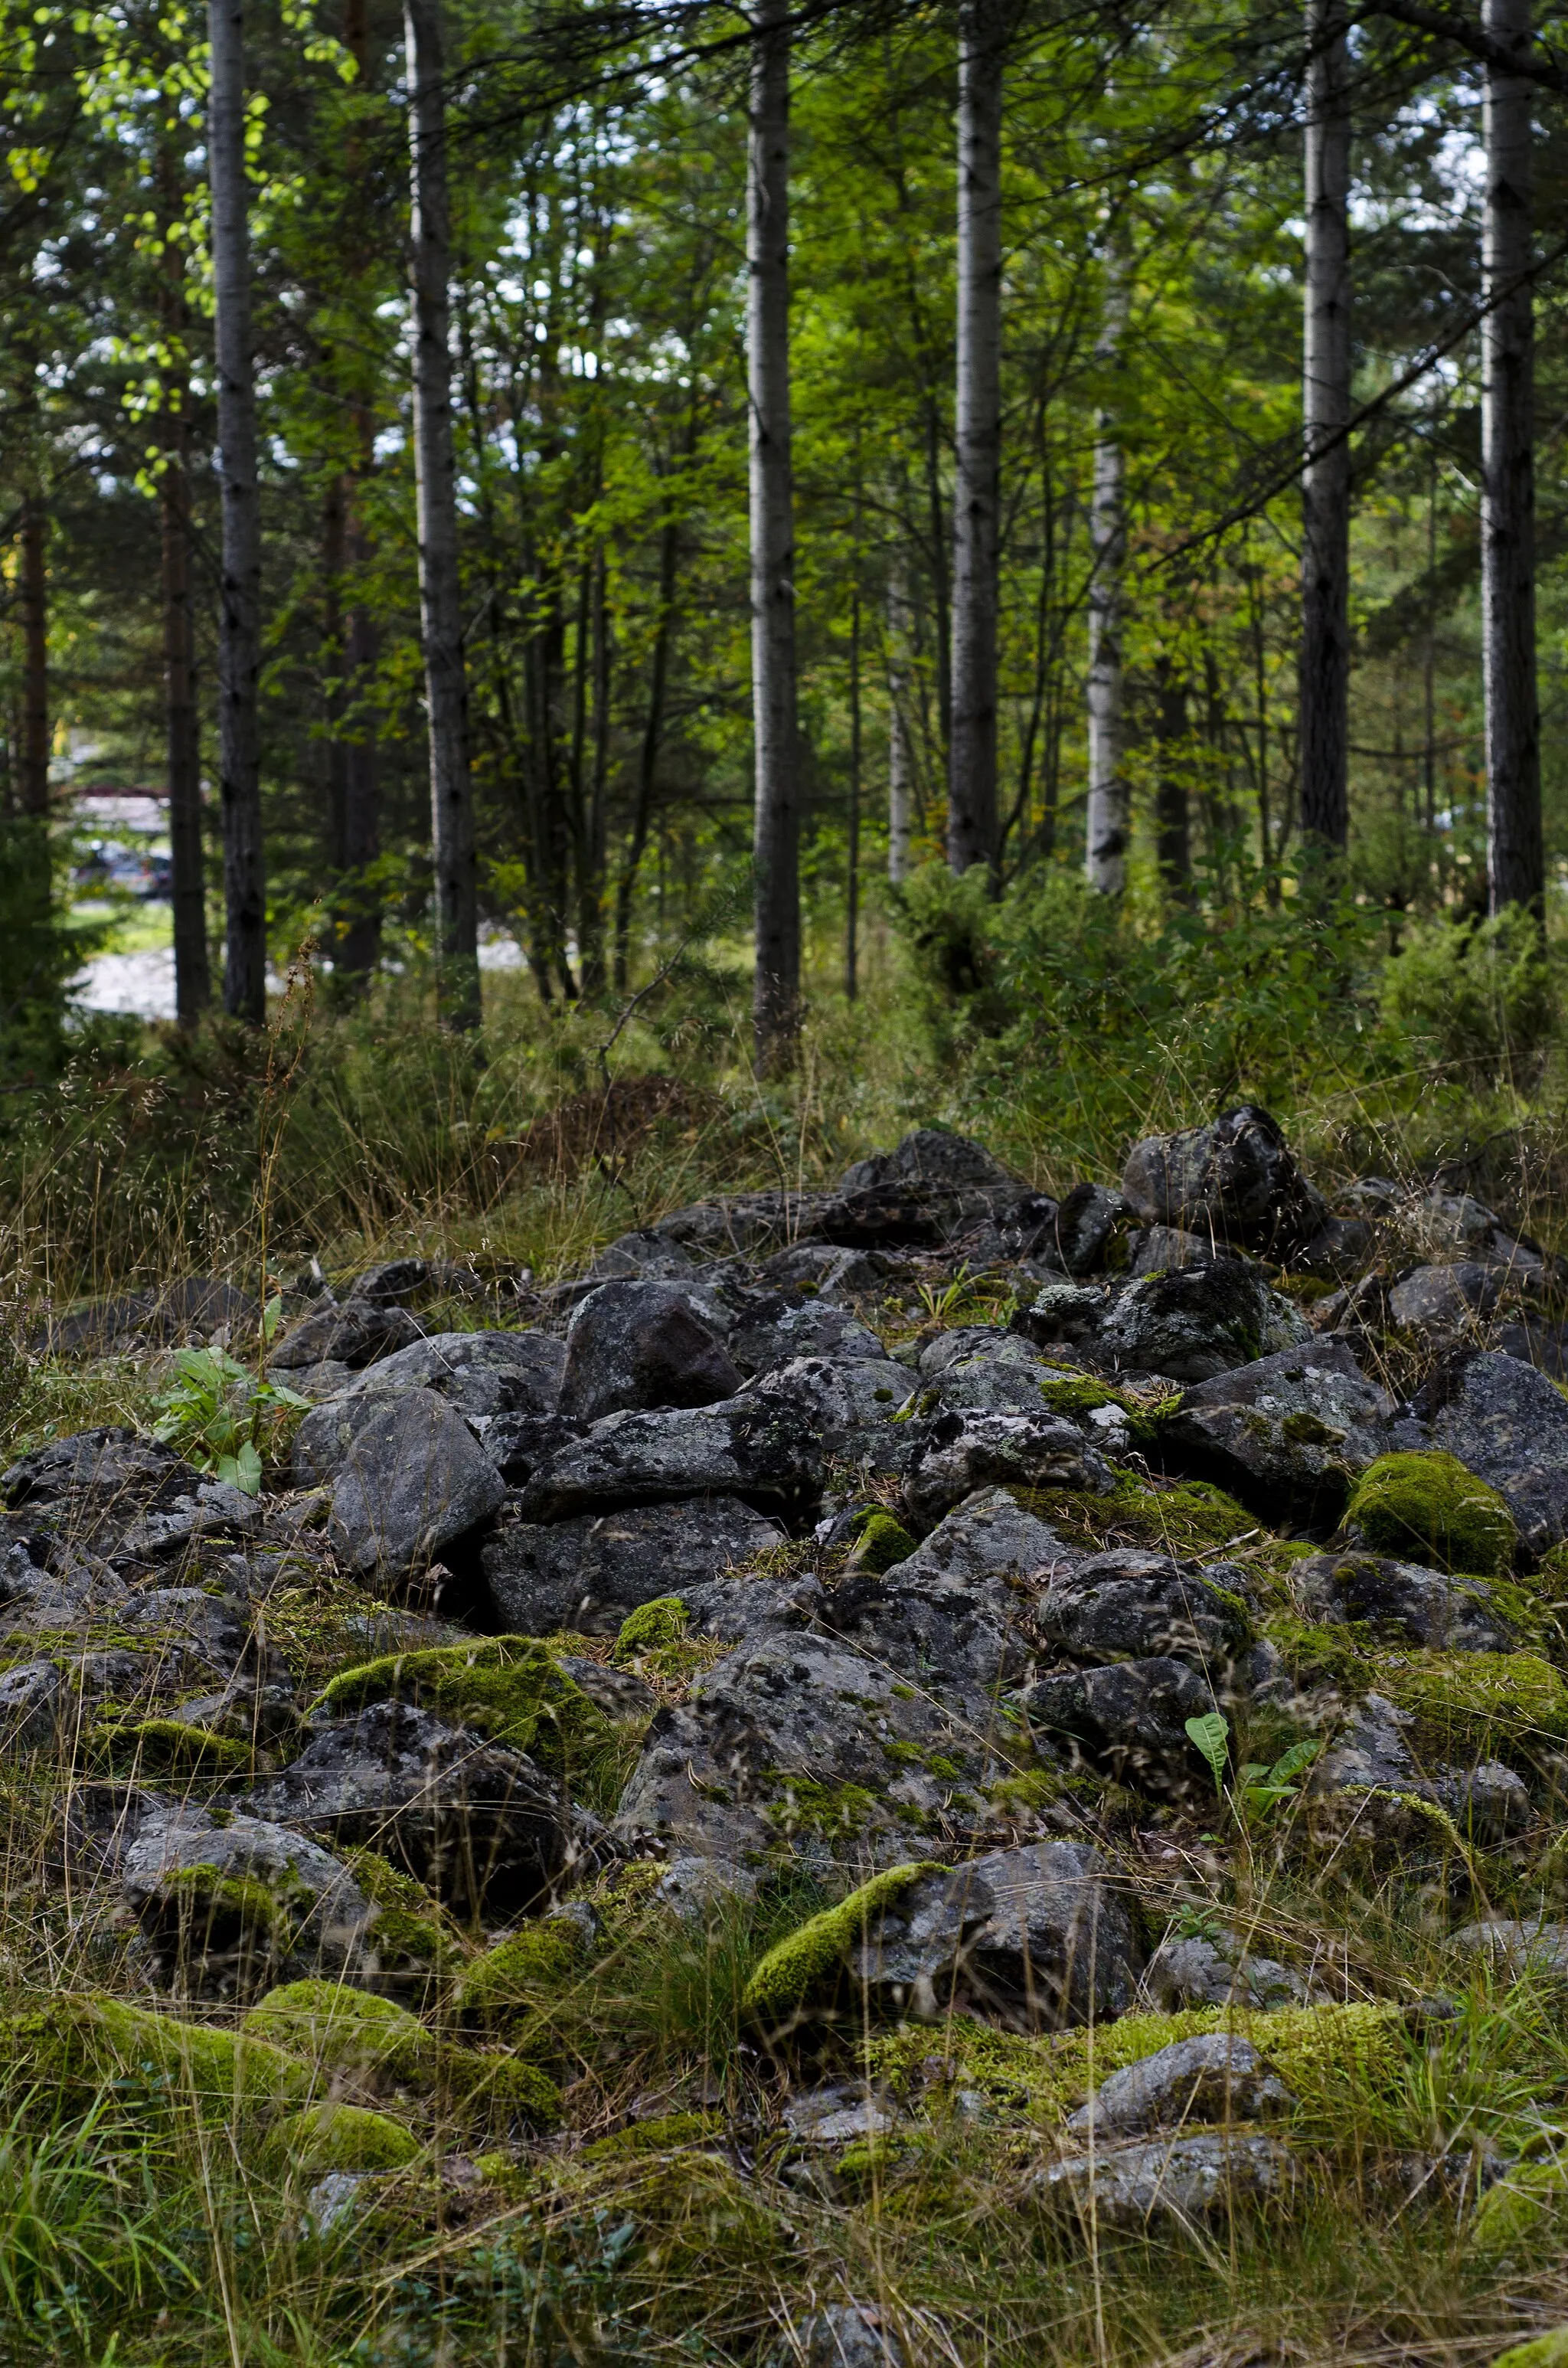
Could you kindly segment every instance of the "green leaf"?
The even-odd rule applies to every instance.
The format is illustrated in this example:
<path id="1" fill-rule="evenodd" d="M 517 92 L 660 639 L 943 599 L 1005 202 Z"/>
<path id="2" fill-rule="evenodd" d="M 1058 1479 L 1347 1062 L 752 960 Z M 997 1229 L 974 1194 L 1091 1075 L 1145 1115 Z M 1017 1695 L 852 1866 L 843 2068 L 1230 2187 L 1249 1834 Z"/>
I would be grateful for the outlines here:
<path id="1" fill-rule="evenodd" d="M 1190 1717 L 1185 1723 L 1185 1731 L 1213 1773 L 1217 1790 L 1222 1789 L 1227 1761 L 1230 1728 L 1228 1720 L 1222 1713 L 1215 1711 L 1199 1716 Z"/>
<path id="2" fill-rule="evenodd" d="M 217 1476 L 249 1496 L 259 1495 L 263 1472 L 261 1458 L 254 1443 L 246 1440 L 234 1456 L 219 1456 L 216 1465 Z"/>
<path id="3" fill-rule="evenodd" d="M 278 1293 L 266 1304 L 261 1319 L 261 1331 L 264 1341 L 270 1344 L 278 1327 L 282 1313 L 282 1297 Z"/>
<path id="4" fill-rule="evenodd" d="M 1282 1782 L 1294 1778 L 1313 1763 L 1323 1748 L 1322 1738 L 1310 1737 L 1301 1739 L 1288 1748 L 1267 1772 L 1272 1782 Z"/>

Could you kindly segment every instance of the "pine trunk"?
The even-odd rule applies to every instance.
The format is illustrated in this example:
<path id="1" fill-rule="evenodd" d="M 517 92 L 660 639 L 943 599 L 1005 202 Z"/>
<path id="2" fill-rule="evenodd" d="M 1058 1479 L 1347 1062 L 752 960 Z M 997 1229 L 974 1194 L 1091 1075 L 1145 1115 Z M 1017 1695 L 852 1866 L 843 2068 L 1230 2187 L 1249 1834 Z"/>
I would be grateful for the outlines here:
<path id="1" fill-rule="evenodd" d="M 414 322 L 414 381 L 419 577 L 428 723 L 437 963 L 442 1017 L 455 1028 L 475 1027 L 480 1018 L 474 823 L 467 745 L 466 681 L 462 646 L 449 339 L 449 222 L 440 0 L 403 0 L 410 110 Z"/>
<path id="2" fill-rule="evenodd" d="M 1187 678 L 1177 663 L 1166 655 L 1160 655 L 1155 668 L 1156 823 L 1156 860 L 1167 894 L 1179 905 L 1192 904 L 1189 794 L 1188 790 L 1189 733 Z"/>
<path id="3" fill-rule="evenodd" d="M 1300 694 L 1301 823 L 1307 846 L 1342 852 L 1348 835 L 1347 772 L 1349 643 L 1348 599 L 1351 474 L 1347 430 L 1351 407 L 1350 293 L 1348 214 L 1351 129 L 1348 56 L 1343 0 L 1308 0 L 1307 30 L 1310 51 L 1305 153 L 1306 222 L 1303 379 L 1303 531 Z"/>
<path id="4" fill-rule="evenodd" d="M 1522 76 L 1487 68 L 1484 107 L 1486 183 L 1483 289 L 1490 308 L 1483 322 L 1483 599 L 1490 899 L 1494 913 L 1510 905 L 1544 912 L 1544 883 L 1535 622 L 1533 423 L 1532 155 L 1531 84 Z M 1485 0 L 1483 21 L 1492 42 L 1526 63 L 1531 40 L 1529 0 Z"/>
<path id="5" fill-rule="evenodd" d="M 258 1026 L 265 1020 L 266 1001 L 266 919 L 258 729 L 260 551 L 247 188 L 244 156 L 244 65 L 242 0 L 209 0 L 210 58 L 209 138 L 222 515 L 221 606 L 219 662 L 221 784 L 226 921 L 224 1008 L 229 1015 Z"/>
<path id="6" fill-rule="evenodd" d="M 754 1058 L 759 1076 L 789 1069 L 795 1058 L 800 1020 L 799 778 L 794 589 L 794 546 L 790 366 L 789 199 L 790 73 L 789 0 L 760 0 L 753 18 L 747 212 L 752 646 L 756 777 Z"/>
<path id="7" fill-rule="evenodd" d="M 1097 417 L 1091 499 L 1087 692 L 1088 749 L 1085 869 L 1090 884 L 1102 894 L 1120 894 L 1125 888 L 1131 801 L 1123 763 L 1123 576 L 1125 559 L 1124 463 L 1120 439 L 1110 414 L 1103 408 Z M 1103 366 L 1113 366 L 1119 357 L 1126 316 L 1126 289 L 1119 260 L 1109 265 L 1098 359 Z"/>
<path id="8" fill-rule="evenodd" d="M 161 553 L 165 724 L 176 1019 L 181 1028 L 193 1028 L 211 996 L 201 829 L 199 712 L 196 695 L 189 472 L 189 380 L 186 351 L 187 321 L 183 246 L 167 233 L 180 215 L 177 158 L 171 143 L 165 143 L 158 161 L 165 233 L 161 304 L 166 356 L 162 385 L 163 473 L 160 482 Z"/>
<path id="9" fill-rule="evenodd" d="M 949 787 L 949 860 L 955 875 L 980 862 L 994 872 L 997 860 L 997 597 L 1001 415 L 1000 369 L 1003 52 L 1001 0 L 964 0 L 960 12 L 955 507 L 951 712 Z"/>
<path id="10" fill-rule="evenodd" d="M 888 770 L 888 879 L 895 887 L 906 878 L 909 870 L 914 797 L 914 768 L 908 708 L 912 693 L 909 654 L 909 603 L 902 569 L 896 565 L 889 589 L 887 631 L 889 726 Z"/>

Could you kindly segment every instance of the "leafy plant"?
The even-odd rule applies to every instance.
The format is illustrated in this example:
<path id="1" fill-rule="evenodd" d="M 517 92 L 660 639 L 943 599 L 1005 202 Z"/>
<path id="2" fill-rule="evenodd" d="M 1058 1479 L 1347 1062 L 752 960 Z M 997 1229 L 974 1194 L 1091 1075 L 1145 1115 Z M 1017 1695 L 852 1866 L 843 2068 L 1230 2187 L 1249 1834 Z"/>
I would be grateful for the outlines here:
<path id="1" fill-rule="evenodd" d="M 221 1348 L 180 1350 L 176 1356 L 176 1383 L 155 1400 L 154 1438 L 176 1447 L 197 1466 L 252 1496 L 259 1494 L 265 1465 L 290 1413 L 311 1403 L 285 1385 L 262 1380 Z"/>
<path id="2" fill-rule="evenodd" d="M 1303 1738 L 1290 1746 L 1271 1765 L 1258 1762 L 1244 1762 L 1239 1771 L 1240 1797 L 1248 1815 L 1267 1815 L 1282 1804 L 1298 1797 L 1300 1789 L 1294 1780 L 1305 1772 L 1321 1752 L 1322 1746 L 1320 1738 Z"/>
<path id="3" fill-rule="evenodd" d="M 1187 1718 L 1185 1723 L 1185 1731 L 1212 1772 L 1217 1793 L 1222 1794 L 1228 1759 L 1229 1721 L 1221 1712 L 1214 1712 Z"/>

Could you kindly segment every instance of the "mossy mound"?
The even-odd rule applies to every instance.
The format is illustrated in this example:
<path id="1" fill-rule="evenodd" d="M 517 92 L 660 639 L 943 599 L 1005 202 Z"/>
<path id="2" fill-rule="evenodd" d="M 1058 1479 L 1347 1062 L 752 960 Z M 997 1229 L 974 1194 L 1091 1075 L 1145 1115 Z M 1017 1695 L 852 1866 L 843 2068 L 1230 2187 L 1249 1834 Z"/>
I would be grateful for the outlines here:
<path id="1" fill-rule="evenodd" d="M 563 1918 L 532 1927 L 496 1946 L 467 1966 L 457 1987 L 454 2000 L 460 2021 L 469 2028 L 503 2032 L 521 2023 L 556 1997 L 574 1977 L 586 1952 L 583 1933 L 574 1921 Z"/>
<path id="2" fill-rule="evenodd" d="M 74 1998 L 56 1994 L 46 2009 L 0 2019 L 0 2060 L 12 2067 L 15 2084 L 35 2079 L 60 2095 L 97 2097 L 108 2082 L 142 2087 L 169 2106 L 189 2105 L 203 2122 L 222 2123 L 240 2112 L 267 2113 L 304 2103 L 315 2084 L 311 2067 L 256 2035 L 195 2024 L 106 1998 Z"/>
<path id="3" fill-rule="evenodd" d="M 396 1868 L 380 1853 L 365 1847 L 344 1850 L 342 1856 L 359 1888 L 378 1911 L 373 1939 L 381 1962 L 426 1969 L 432 1985 L 464 1953 L 460 1932 L 437 1902 L 412 1876 Z"/>
<path id="4" fill-rule="evenodd" d="M 892 1514 L 879 1508 L 864 1508 L 855 1516 L 851 1528 L 852 1547 L 847 1558 L 847 1567 L 873 1576 L 880 1576 L 913 1555 L 916 1541 Z"/>
<path id="5" fill-rule="evenodd" d="M 262 2153 L 263 2167 L 276 2174 L 290 2172 L 315 2179 L 335 2172 L 387 2172 L 403 2169 L 419 2157 L 423 2148 L 410 2131 L 389 2115 L 372 2109 L 324 2101 L 287 2116 L 270 2132 Z"/>
<path id="6" fill-rule="evenodd" d="M 1377 1553 L 1425 1562 L 1449 1572 L 1497 1577 L 1511 1568 L 1519 1540 L 1516 1522 L 1500 1495 L 1447 1452 L 1409 1452 L 1381 1457 L 1367 1468 L 1356 1483 L 1346 1509 L 1345 1525 L 1357 1527 L 1369 1547 Z"/>
<path id="7" fill-rule="evenodd" d="M 562 2102 L 558 2086 L 537 2065 L 510 2055 L 479 2053 L 450 2046 L 443 2052 L 442 2078 L 446 2098 L 471 2121 L 490 2129 L 505 2130 L 518 2123 L 538 2133 L 556 2128 L 562 2119 Z"/>
<path id="8" fill-rule="evenodd" d="M 657 2116 L 632 2123 L 583 2148 L 584 2160 L 594 2162 L 632 2158 L 684 2150 L 721 2135 L 724 2126 L 722 2116 L 713 2112 L 687 2112 Z"/>
<path id="9" fill-rule="evenodd" d="M 676 1644 L 685 1636 L 688 1617 L 686 1605 L 679 1597 L 668 1596 L 651 1600 L 630 1613 L 619 1630 L 611 1658 L 617 1665 L 624 1666 L 642 1654 Z"/>
<path id="10" fill-rule="evenodd" d="M 319 1706 L 347 1713 L 381 1700 L 395 1699 L 419 1703 L 512 1749 L 528 1754 L 557 1774 L 607 1739 L 610 1723 L 560 1666 L 549 1649 L 534 1638 L 504 1635 L 460 1645 L 432 1647 L 388 1656 L 342 1671 L 324 1689 Z"/>
<path id="11" fill-rule="evenodd" d="M 1195 1481 L 1153 1489 L 1123 1472 L 1113 1493 L 1099 1497 L 1082 1491 L 1010 1489 L 1020 1508 L 1051 1525 L 1068 1543 L 1096 1550 L 1129 1546 L 1166 1553 L 1180 1558 L 1226 1546 L 1256 1531 L 1257 1521 L 1236 1499 L 1211 1484 Z"/>
<path id="12" fill-rule="evenodd" d="M 116 1767 L 134 1766 L 142 1773 L 218 1782 L 249 1773 L 254 1757 L 249 1746 L 209 1729 L 166 1718 L 106 1722 L 98 1730 L 98 1738 Z"/>
<path id="13" fill-rule="evenodd" d="M 422 2089 L 434 2086 L 440 2066 L 440 2045 L 408 2009 L 386 1999 L 324 1979 L 306 1979 L 281 1986 L 258 2001 L 244 2018 L 243 2031 L 338 2075 Z"/>
<path id="14" fill-rule="evenodd" d="M 751 1973 L 743 1994 L 743 2016 L 764 2027 L 779 2028 L 801 2017 L 812 2001 L 835 1987 L 846 1955 L 863 1936 L 872 1918 L 924 1875 L 942 1871 L 931 1861 L 908 1863 L 882 1871 L 836 1906 L 815 1916 L 768 1950 Z"/>
<path id="15" fill-rule="evenodd" d="M 1509 2348 L 1496 2356 L 1492 2368 L 1568 2368 L 1568 2326 L 1552 2329 Z"/>
<path id="16" fill-rule="evenodd" d="M 1433 1749 L 1446 1756 L 1498 1754 L 1504 1757 L 1568 1738 L 1568 1681 L 1550 1662 L 1532 1653 L 1489 1654 L 1428 1651 L 1379 1654 L 1372 1666 L 1371 1680 L 1378 1691 L 1419 1718 Z"/>
<path id="17" fill-rule="evenodd" d="M 1542 2220 L 1560 2213 L 1568 2202 L 1568 2167 L 1559 2160 L 1517 2163 L 1480 2198 L 1471 2230 L 1471 2244 L 1479 2254 L 1494 2256 L 1509 2253 L 1522 2247 L 1529 2260 L 1536 2260 Z M 1562 2356 L 1568 2362 L 1567 2347 Z"/>

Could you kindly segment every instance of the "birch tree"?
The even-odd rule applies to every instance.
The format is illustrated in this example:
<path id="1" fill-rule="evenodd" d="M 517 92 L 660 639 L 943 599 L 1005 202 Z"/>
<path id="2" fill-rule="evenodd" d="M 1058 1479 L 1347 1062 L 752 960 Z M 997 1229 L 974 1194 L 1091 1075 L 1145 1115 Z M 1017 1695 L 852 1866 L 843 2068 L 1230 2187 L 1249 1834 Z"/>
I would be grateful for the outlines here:
<path id="1" fill-rule="evenodd" d="M 472 1028 L 480 1019 L 474 822 L 467 740 L 467 694 L 462 637 L 451 390 L 449 273 L 450 249 L 444 58 L 439 0 L 405 0 L 404 14 L 411 142 L 414 390 L 419 587 L 427 712 L 439 996 L 444 1019 L 455 1028 Z"/>
<path id="2" fill-rule="evenodd" d="M 158 148 L 158 179 L 163 242 L 159 299 L 165 358 L 161 374 L 162 468 L 159 484 L 165 711 L 176 1019 L 182 1028 L 193 1028 L 210 998 L 200 801 L 199 724 L 195 677 L 195 645 L 191 580 L 190 402 L 185 257 L 179 233 L 184 212 L 178 160 L 173 138 L 165 126 Z"/>
<path id="3" fill-rule="evenodd" d="M 800 913 L 799 864 L 800 819 L 789 303 L 789 0 L 762 0 L 753 16 L 747 189 L 749 472 L 753 689 L 756 779 L 754 1056 L 758 1074 L 773 1074 L 792 1064 L 799 1031 Z"/>
<path id="4" fill-rule="evenodd" d="M 1494 913 L 1510 905 L 1543 910 L 1544 884 L 1539 707 L 1536 673 L 1533 427 L 1532 156 L 1531 84 L 1494 63 L 1486 70 L 1483 118 L 1486 183 L 1482 285 L 1488 308 L 1483 322 L 1483 614 L 1490 901 Z M 1528 65 L 1531 36 L 1529 0 L 1484 0 L 1483 28 L 1497 48 Z"/>
<path id="5" fill-rule="evenodd" d="M 1085 869 L 1090 884 L 1102 894 L 1120 894 L 1126 885 L 1126 855 L 1130 824 L 1130 793 L 1123 763 L 1123 579 L 1125 564 L 1124 460 L 1119 427 L 1110 408 L 1102 405 L 1097 415 L 1091 493 L 1087 686 L 1088 770 Z M 1111 370 L 1119 356 L 1127 314 L 1127 281 L 1121 258 L 1113 252 L 1108 256 L 1103 318 L 1096 357 L 1103 369 Z"/>
<path id="6" fill-rule="evenodd" d="M 1347 433 L 1351 404 L 1350 290 L 1348 215 L 1351 124 L 1348 58 L 1344 0 L 1307 0 L 1306 23 L 1309 55 L 1305 144 L 1305 206 L 1301 631 L 1300 666 L 1301 824 L 1304 839 L 1323 849 L 1344 850 L 1348 834 L 1347 757 L 1348 746 L 1350 458 Z"/>
<path id="7" fill-rule="evenodd" d="M 997 860 L 997 624 L 1001 421 L 1001 169 L 1004 54 L 1004 0 L 964 0 L 960 13 L 958 269 L 954 554 L 948 845 L 950 868 L 959 876 L 978 862 L 994 871 Z"/>
<path id="8" fill-rule="evenodd" d="M 220 756 L 226 925 L 223 1006 L 229 1015 L 259 1026 L 266 1017 L 266 921 L 257 707 L 260 655 L 260 550 L 248 205 L 244 148 L 245 113 L 243 0 L 209 0 L 210 75 L 208 133 L 218 398 L 219 471 L 222 492 L 221 609 L 219 652 Z"/>

